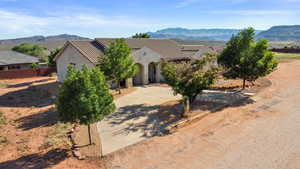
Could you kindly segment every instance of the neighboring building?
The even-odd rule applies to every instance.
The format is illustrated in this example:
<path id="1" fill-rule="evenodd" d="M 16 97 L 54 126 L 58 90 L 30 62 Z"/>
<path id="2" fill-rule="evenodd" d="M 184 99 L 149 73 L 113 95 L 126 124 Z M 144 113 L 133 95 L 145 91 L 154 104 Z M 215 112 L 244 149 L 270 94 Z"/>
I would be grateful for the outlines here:
<path id="1" fill-rule="evenodd" d="M 20 53 L 13 51 L 0 51 L 0 71 L 10 70 L 19 69 L 27 69 L 31 67 L 32 63 L 39 63 L 40 61 L 38 58 Z"/>
<path id="2" fill-rule="evenodd" d="M 200 45 L 180 45 L 175 41 L 168 39 L 125 39 L 132 51 L 131 55 L 139 67 L 139 72 L 132 80 L 129 84 L 132 82 L 135 85 L 142 85 L 146 84 L 160 82 L 164 80 L 160 72 L 160 66 L 159 62 L 164 61 L 186 61 L 194 59 L 197 59 L 210 52 L 213 52 L 213 49 Z M 95 66 L 98 62 L 98 58 L 104 55 L 104 50 L 108 47 L 110 42 L 114 41 L 116 39 L 102 38 L 96 38 L 95 40 L 73 41 L 67 41 L 65 45 L 58 55 L 55 58 L 57 65 L 58 80 L 62 82 L 65 79 L 68 65 L 71 64 L 77 69 L 81 69 L 83 65 L 85 65 L 91 68 Z"/>

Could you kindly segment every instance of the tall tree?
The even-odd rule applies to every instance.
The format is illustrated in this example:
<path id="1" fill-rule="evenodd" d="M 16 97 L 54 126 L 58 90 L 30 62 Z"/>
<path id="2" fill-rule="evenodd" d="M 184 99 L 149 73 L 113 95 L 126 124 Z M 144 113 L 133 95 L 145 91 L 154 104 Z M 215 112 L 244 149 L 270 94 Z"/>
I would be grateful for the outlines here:
<path id="1" fill-rule="evenodd" d="M 40 45 L 33 44 L 27 43 L 23 43 L 21 44 L 16 46 L 12 48 L 12 50 L 18 52 L 33 56 L 40 58 L 42 61 L 47 62 L 47 57 L 45 53 L 46 48 Z"/>
<path id="2" fill-rule="evenodd" d="M 88 125 L 89 143 L 92 144 L 92 140 L 90 130 L 90 124 L 94 123 L 103 119 L 107 115 L 115 111 L 115 105 L 113 102 L 113 96 L 109 92 L 109 88 L 102 72 L 98 68 L 92 69 L 88 69 L 85 65 L 82 70 L 82 71 L 74 69 L 73 66 L 69 65 L 68 70 L 67 77 L 62 85 L 59 90 L 59 94 L 57 106 L 60 118 L 64 122 L 69 122 L 73 123 L 78 124 Z"/>
<path id="3" fill-rule="evenodd" d="M 125 40 L 126 39 L 116 39 L 115 41 L 110 43 L 108 48 L 105 49 L 105 56 L 99 58 L 99 62 L 98 66 L 100 67 L 100 70 L 102 70 L 108 79 L 117 84 L 117 88 L 119 92 L 119 94 L 121 94 L 120 85 L 120 81 L 135 76 L 138 70 L 138 68 L 135 64 L 133 58 L 129 55 L 131 54 L 131 50 Z"/>
<path id="4" fill-rule="evenodd" d="M 143 38 L 152 38 L 150 37 L 152 36 L 147 33 L 137 33 L 131 37 L 134 38 L 138 38 L 136 39 Z"/>
<path id="5" fill-rule="evenodd" d="M 272 52 L 268 48 L 268 40 L 262 40 L 255 42 L 254 38 L 255 34 L 255 30 L 252 28 L 248 28 L 243 30 L 238 34 L 233 36 L 230 40 L 226 45 L 226 47 L 218 57 L 218 63 L 225 67 L 226 71 L 224 74 L 225 77 L 232 78 L 238 78 L 243 79 L 243 90 L 245 87 L 246 81 L 254 82 L 256 80 L 260 77 L 264 76 L 274 71 L 278 64 Z"/>
<path id="6" fill-rule="evenodd" d="M 60 52 L 61 49 L 59 48 L 55 48 L 57 49 L 52 50 L 48 56 L 47 62 L 48 66 L 52 67 L 56 67 L 56 63 L 54 59 L 56 55 Z"/>
<path id="7" fill-rule="evenodd" d="M 197 95 L 201 93 L 203 89 L 208 89 L 214 82 L 217 77 L 217 68 L 212 64 L 216 58 L 211 55 L 208 56 L 196 61 L 177 63 L 164 62 L 162 65 L 162 74 L 167 84 L 171 86 L 173 90 L 175 95 L 177 94 L 181 94 L 183 99 L 184 109 L 184 115 L 190 111 L 190 106 L 194 101 Z"/>

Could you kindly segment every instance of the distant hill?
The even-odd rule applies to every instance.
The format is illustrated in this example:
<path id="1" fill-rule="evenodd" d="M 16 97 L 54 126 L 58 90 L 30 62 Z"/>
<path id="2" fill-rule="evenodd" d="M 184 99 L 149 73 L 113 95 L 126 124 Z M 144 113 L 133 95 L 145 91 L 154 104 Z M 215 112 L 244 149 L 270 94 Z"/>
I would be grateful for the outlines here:
<path id="1" fill-rule="evenodd" d="M 265 31 L 260 32 L 256 37 L 258 39 L 267 39 L 270 41 L 300 41 L 300 25 L 293 25 L 289 26 L 276 26 L 272 27 L 269 29 Z"/>
<path id="2" fill-rule="evenodd" d="M 54 50 L 54 49 L 62 47 L 67 40 L 88 40 L 89 38 L 82 37 L 75 35 L 61 34 L 63 35 L 49 36 L 36 36 L 28 37 L 13 39 L 0 40 L 0 50 L 11 50 L 13 47 L 22 43 L 30 43 L 37 44 L 41 45 L 45 47 L 50 51 Z"/>
<path id="3" fill-rule="evenodd" d="M 195 29 L 175 28 L 166 28 L 168 29 L 159 30 L 155 32 L 147 32 L 150 34 L 152 38 L 169 38 L 173 39 L 190 40 L 205 40 L 222 41 L 226 41 L 230 39 L 232 35 L 234 35 L 241 31 L 240 29 Z M 262 32 L 258 30 L 257 33 L 258 33 Z"/>
<path id="4" fill-rule="evenodd" d="M 76 35 L 60 34 L 62 35 L 48 36 L 36 36 L 28 37 L 13 39 L 0 40 L 0 45 L 5 44 L 11 44 L 28 43 L 33 43 L 50 42 L 60 41 L 75 40 L 87 40 L 90 38 L 81 37 Z"/>

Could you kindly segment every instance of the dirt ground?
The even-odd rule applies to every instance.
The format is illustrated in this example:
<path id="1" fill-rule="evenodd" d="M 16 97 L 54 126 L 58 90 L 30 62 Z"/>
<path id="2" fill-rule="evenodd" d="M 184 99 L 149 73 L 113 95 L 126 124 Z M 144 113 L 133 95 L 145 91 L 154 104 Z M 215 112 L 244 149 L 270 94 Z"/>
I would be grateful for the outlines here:
<path id="1" fill-rule="evenodd" d="M 0 159 L 0 169 L 22 169 L 59 168 L 100 168 L 95 164 L 98 162 L 88 161 L 79 161 L 71 156 L 71 152 L 69 152 L 69 144 L 65 134 L 67 131 L 68 126 L 64 126 L 63 124 L 56 124 L 58 120 L 56 112 L 54 110 L 54 99 L 50 99 L 52 92 L 55 93 L 57 89 L 56 78 L 44 77 L 39 77 L 35 78 L 31 78 L 10 80 L 5 80 L 6 88 L 0 88 L 0 111 L 5 115 L 5 125 L 0 126 L 0 150 L 1 154 Z"/>
<path id="2" fill-rule="evenodd" d="M 204 118 L 197 122 L 180 129 L 176 132 L 167 136 L 151 138 L 142 142 L 106 156 L 106 161 L 105 163 L 107 168 L 123 168 L 128 169 L 135 168 L 144 169 L 153 168 L 157 169 L 174 168 L 184 169 L 197 168 L 215 169 L 226 168 L 261 169 L 271 168 L 280 169 L 284 168 L 286 169 L 299 168 L 300 164 L 300 144 L 299 139 L 300 125 L 299 106 L 300 88 L 300 60 L 292 61 L 280 63 L 278 70 L 267 77 L 273 85 L 260 91 L 258 94 L 251 98 L 252 102 L 242 105 L 228 107 L 217 112 L 209 114 Z"/>
<path id="3" fill-rule="evenodd" d="M 172 134 L 151 138 L 108 155 L 102 160 L 86 160 L 80 161 L 74 158 L 68 150 L 69 143 L 64 139 L 67 126 L 56 124 L 58 120 L 54 107 L 55 98 L 49 99 L 56 92 L 56 78 L 43 77 L 12 80 L 5 81 L 8 85 L 4 88 L 0 88 L 0 112 L 4 113 L 6 124 L 0 126 L 0 168 L 7 169 L 19 168 L 26 169 L 55 168 L 59 169 L 64 168 L 96 168 L 157 169 L 178 168 L 182 169 L 199 168 L 279 168 L 299 168 L 300 142 L 298 137 L 300 130 L 298 113 L 300 109 L 298 104 L 300 80 L 300 60 L 294 60 L 280 63 L 279 69 L 267 77 L 272 82 L 271 86 L 258 92 L 248 104 L 229 107 L 210 114 L 199 121 L 183 128 Z M 179 107 L 175 106 L 172 110 L 177 111 Z M 170 103 L 165 103 L 165 107 L 170 107 Z M 172 118 L 178 118 L 169 113 Z M 161 116 L 162 121 L 166 116 Z M 169 109 L 165 112 L 170 113 Z"/>

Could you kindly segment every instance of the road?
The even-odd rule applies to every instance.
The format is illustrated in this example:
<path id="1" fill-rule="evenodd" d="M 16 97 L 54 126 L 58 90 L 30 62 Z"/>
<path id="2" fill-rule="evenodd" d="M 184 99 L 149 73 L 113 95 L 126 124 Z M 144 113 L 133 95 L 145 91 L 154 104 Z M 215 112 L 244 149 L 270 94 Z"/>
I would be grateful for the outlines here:
<path id="1" fill-rule="evenodd" d="M 252 169 L 296 169 L 300 168 L 300 60 L 296 60 L 289 62 L 281 63 L 277 71 L 273 72 L 268 78 L 273 84 L 252 98 L 254 103 L 238 107 L 230 107 L 216 113 L 211 114 L 200 121 L 167 136 L 150 138 L 140 143 L 113 154 L 107 157 L 107 168 L 146 169 Z"/>

